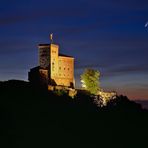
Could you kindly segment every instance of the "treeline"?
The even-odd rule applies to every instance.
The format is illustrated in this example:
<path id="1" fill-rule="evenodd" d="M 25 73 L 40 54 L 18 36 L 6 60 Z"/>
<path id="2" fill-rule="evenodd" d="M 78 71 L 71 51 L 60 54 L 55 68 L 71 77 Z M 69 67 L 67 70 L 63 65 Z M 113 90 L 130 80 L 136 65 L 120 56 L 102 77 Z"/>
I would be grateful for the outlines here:
<path id="1" fill-rule="evenodd" d="M 73 99 L 65 94 L 61 95 L 60 96 L 52 92 L 36 87 L 31 86 L 29 82 L 20 81 L 16 80 L 10 80 L 12 81 L 0 82 L 0 116 L 1 120 L 0 124 L 2 130 L 1 135 L 1 147 L 18 147 L 22 148 L 39 147 L 113 147 L 128 147 L 135 146 L 144 147 L 147 143 L 147 136 L 145 136 L 148 131 L 148 114 L 147 110 L 143 110 L 140 105 L 134 102 L 129 100 L 126 96 L 119 96 L 114 100 L 110 101 L 107 106 L 98 108 L 94 102 L 93 98 L 86 93 L 82 92 L 78 92 L 77 96 Z"/>

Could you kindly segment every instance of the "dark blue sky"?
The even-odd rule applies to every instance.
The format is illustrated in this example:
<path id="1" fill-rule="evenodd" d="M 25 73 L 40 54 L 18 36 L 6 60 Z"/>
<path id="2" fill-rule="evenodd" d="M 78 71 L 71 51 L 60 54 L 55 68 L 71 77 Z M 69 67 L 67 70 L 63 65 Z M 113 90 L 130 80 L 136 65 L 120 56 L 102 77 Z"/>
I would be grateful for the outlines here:
<path id="1" fill-rule="evenodd" d="M 75 1 L 67 0 L 12 0 L 14 1 L 6 0 L 0 0 L 0 80 L 17 79 L 27 80 L 27 73 L 30 68 L 38 65 L 38 52 L 37 45 L 40 43 L 49 43 L 49 34 L 54 33 L 54 42 L 60 44 L 60 51 L 65 54 L 68 54 L 75 57 L 75 76 L 77 85 L 80 85 L 79 79 L 81 74 L 85 68 L 93 68 L 98 69 L 101 73 L 101 85 L 104 90 L 114 90 L 125 95 L 127 95 L 132 99 L 148 99 L 148 28 L 143 27 L 148 20 L 148 0 L 73 0 Z"/>

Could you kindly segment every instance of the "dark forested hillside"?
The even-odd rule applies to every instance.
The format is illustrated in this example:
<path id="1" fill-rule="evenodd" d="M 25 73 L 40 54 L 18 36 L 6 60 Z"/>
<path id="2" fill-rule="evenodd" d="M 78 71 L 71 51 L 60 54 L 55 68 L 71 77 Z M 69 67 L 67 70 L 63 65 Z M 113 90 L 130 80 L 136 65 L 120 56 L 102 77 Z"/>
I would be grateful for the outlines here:
<path id="1" fill-rule="evenodd" d="M 133 147 L 137 146 L 142 148 L 147 147 L 148 117 L 148 112 L 142 109 L 141 106 L 131 101 L 126 97 L 120 96 L 115 100 L 109 103 L 107 107 L 99 108 L 94 104 L 92 99 L 86 94 L 80 93 L 73 99 L 64 94 L 60 96 L 42 89 L 32 87 L 28 82 L 13 80 L 9 81 L 0 83 L 0 125 L 1 129 L 0 136 L 1 141 L 0 144 L 2 148 L 7 147 L 24 148 L 43 147 L 41 148 L 50 147 L 66 147 L 70 148 L 81 147 L 124 147 Z"/>

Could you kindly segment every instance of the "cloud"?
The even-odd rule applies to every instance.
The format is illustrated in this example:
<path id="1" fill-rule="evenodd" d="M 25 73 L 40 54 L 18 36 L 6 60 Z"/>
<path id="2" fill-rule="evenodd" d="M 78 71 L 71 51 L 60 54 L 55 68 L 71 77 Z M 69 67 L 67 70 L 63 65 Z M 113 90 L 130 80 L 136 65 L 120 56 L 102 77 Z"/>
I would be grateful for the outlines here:
<path id="1" fill-rule="evenodd" d="M 22 40 L 21 39 L 16 41 L 14 38 L 13 40 L 3 41 L 5 40 L 1 41 L 0 42 L 0 54 L 6 54 L 10 55 L 11 54 L 15 54 L 23 52 L 27 52 L 34 49 L 32 49 L 33 46 L 31 42 L 30 41 L 26 41 Z"/>
<path id="2" fill-rule="evenodd" d="M 24 7 L 22 11 L 20 10 L 11 13 L 8 11 L 10 13 L 6 13 L 6 11 L 3 16 L 1 13 L 0 18 L 0 25 L 9 25 L 22 22 L 26 22 L 31 21 L 38 20 L 42 18 L 47 18 L 54 21 L 55 19 L 59 19 L 59 20 L 63 19 L 64 20 L 68 18 L 66 17 L 73 18 L 81 18 L 86 16 L 87 12 L 83 9 L 77 9 L 77 11 L 75 11 L 75 9 L 67 7 L 63 7 L 57 8 L 55 11 L 55 7 L 48 7 L 48 9 L 46 5 L 46 8 L 37 8 L 37 9 L 33 7 L 33 9 L 29 10 L 28 10 L 27 6 L 25 11 Z"/>
<path id="3" fill-rule="evenodd" d="M 111 71 L 115 72 L 114 71 L 117 73 L 127 73 L 140 72 L 148 72 L 148 65 L 136 65 L 132 66 L 127 66 L 118 68 L 114 70 Z"/>
<path id="4" fill-rule="evenodd" d="M 34 14 L 26 15 L 21 14 L 23 15 L 17 14 L 19 15 L 13 15 L 2 17 L 0 17 L 0 25 L 10 25 L 16 23 L 20 23 L 20 22 L 32 20 L 38 18 L 42 16 L 40 15 Z"/>
<path id="5" fill-rule="evenodd" d="M 7 8 L 5 13 L 0 14 L 0 25 L 6 25 L 27 21 L 31 21 L 46 17 L 47 18 L 53 21 L 55 19 L 60 20 L 60 22 L 64 22 L 62 21 L 66 19 L 68 20 L 77 19 L 91 20 L 87 22 L 93 22 L 91 25 L 91 23 L 84 25 L 81 26 L 81 28 L 75 27 L 77 28 L 71 28 L 71 30 L 69 30 L 69 32 L 73 30 L 75 31 L 73 32 L 80 30 L 80 29 L 84 30 L 92 28 L 101 27 L 101 28 L 105 26 L 110 27 L 114 24 L 126 24 L 130 21 L 133 21 L 133 17 L 138 20 L 144 19 L 144 15 L 135 15 L 135 11 L 134 13 L 130 8 L 130 13 L 128 12 L 125 13 L 125 11 L 121 10 L 120 7 L 131 6 L 132 3 L 128 1 L 128 2 L 121 1 L 125 5 L 123 5 L 114 0 L 112 1 L 103 2 L 93 1 L 93 2 L 89 0 L 85 1 L 78 1 L 79 3 L 78 5 L 77 1 L 76 1 L 72 3 L 67 1 L 63 3 L 64 2 L 50 2 L 46 1 L 44 4 L 40 1 L 37 2 L 33 0 L 31 4 L 27 2 L 20 6 L 21 7 L 14 12 L 13 13 L 13 9 L 7 10 L 9 7 L 4 6 Z M 139 7 L 140 5 L 145 6 L 143 2 L 138 3 L 138 6 L 133 5 L 133 9 L 135 7 Z M 11 6 L 18 7 L 20 4 L 17 6 L 16 2 L 14 6 L 12 2 Z M 36 3 L 36 5 L 33 4 Z M 133 2 L 136 3 L 138 2 Z M 58 5 L 56 4 L 59 3 Z"/>
<path id="6" fill-rule="evenodd" d="M 134 74 L 132 75 L 139 74 L 144 74 L 148 73 L 148 65 L 146 63 L 144 64 L 137 63 L 133 64 L 132 63 L 128 64 L 130 63 L 125 64 L 121 63 L 116 63 L 116 61 L 111 61 L 109 62 L 105 60 L 103 62 L 103 60 L 99 63 L 100 62 L 96 63 L 91 63 L 87 61 L 86 60 L 85 64 L 81 62 L 75 64 L 75 67 L 76 71 L 82 70 L 86 68 L 92 68 L 96 69 L 101 70 L 101 72 L 104 78 L 105 77 L 120 76 L 129 75 L 130 73 L 130 75 Z"/>
<path id="7" fill-rule="evenodd" d="M 108 69 L 106 69 L 103 75 L 104 77 L 108 77 L 121 76 L 128 75 L 143 74 L 148 74 L 148 65 L 126 65 L 127 66 L 116 67 L 112 67 Z"/>

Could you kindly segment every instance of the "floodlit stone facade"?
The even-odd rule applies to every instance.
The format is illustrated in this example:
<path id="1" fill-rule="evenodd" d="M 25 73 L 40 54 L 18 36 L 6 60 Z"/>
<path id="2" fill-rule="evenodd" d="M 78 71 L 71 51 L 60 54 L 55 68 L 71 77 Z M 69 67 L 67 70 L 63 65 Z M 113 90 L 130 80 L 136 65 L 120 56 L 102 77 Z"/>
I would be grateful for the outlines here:
<path id="1" fill-rule="evenodd" d="M 74 75 L 74 58 L 70 56 L 59 54 L 59 46 L 55 44 L 39 44 L 38 49 L 39 47 L 39 65 L 38 69 L 37 67 L 30 70 L 29 75 L 29 81 L 34 82 L 37 80 L 38 82 L 48 86 L 48 88 L 50 88 L 49 86 L 62 86 L 67 87 L 74 88 L 75 84 Z"/>

